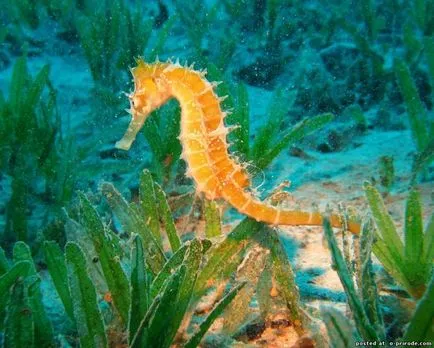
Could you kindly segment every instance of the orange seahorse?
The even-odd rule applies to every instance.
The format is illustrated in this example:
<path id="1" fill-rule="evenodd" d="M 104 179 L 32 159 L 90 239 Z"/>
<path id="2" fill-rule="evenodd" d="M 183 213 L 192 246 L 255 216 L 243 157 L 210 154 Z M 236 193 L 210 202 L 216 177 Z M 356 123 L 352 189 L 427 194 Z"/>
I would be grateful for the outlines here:
<path id="1" fill-rule="evenodd" d="M 132 119 L 126 132 L 122 139 L 115 144 L 117 148 L 128 150 L 149 114 L 172 98 L 176 98 L 180 104 L 182 110 L 180 139 L 183 149 L 182 157 L 188 165 L 188 174 L 195 180 L 198 192 L 203 192 L 208 199 L 215 199 L 222 198 L 229 203 L 241 213 L 260 221 L 275 225 L 322 225 L 322 215 L 318 212 L 310 212 L 283 210 L 258 200 L 246 189 L 250 182 L 249 177 L 244 168 L 229 155 L 226 138 L 228 131 L 224 123 L 226 113 L 222 111 L 220 104 L 222 100 L 214 92 L 215 83 L 211 83 L 205 79 L 205 72 L 196 71 L 191 68 L 181 66 L 178 62 L 156 62 L 149 65 L 139 58 L 137 67 L 131 69 L 134 80 L 134 91 L 129 95 Z M 361 225 L 350 220 L 347 227 L 352 233 L 359 233 Z M 340 219 L 337 215 L 331 215 L 330 219 L 332 227 L 342 227 Z"/>

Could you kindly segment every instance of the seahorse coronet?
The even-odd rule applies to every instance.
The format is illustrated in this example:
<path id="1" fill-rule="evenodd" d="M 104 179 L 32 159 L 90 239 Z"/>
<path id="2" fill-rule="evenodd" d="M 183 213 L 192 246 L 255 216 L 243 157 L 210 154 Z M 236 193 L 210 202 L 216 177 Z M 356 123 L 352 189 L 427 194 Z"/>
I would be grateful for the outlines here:
<path id="1" fill-rule="evenodd" d="M 119 148 L 128 150 L 150 113 L 164 104 L 171 98 L 177 99 L 181 108 L 181 131 L 178 137 L 182 145 L 181 157 L 187 164 L 186 175 L 192 178 L 196 184 L 196 190 L 205 194 L 208 199 L 217 199 L 222 198 L 241 213 L 249 216 L 255 220 L 265 222 L 273 226 L 284 225 L 322 225 L 322 215 L 318 212 L 307 212 L 295 210 L 284 210 L 257 199 L 254 193 L 254 188 L 250 190 L 250 178 L 247 172 L 245 163 L 238 163 L 238 159 L 229 153 L 227 135 L 235 126 L 226 127 L 224 119 L 232 110 L 222 110 L 221 104 L 227 96 L 219 97 L 214 90 L 222 81 L 209 81 L 205 78 L 206 70 L 194 71 L 194 63 L 188 66 L 180 64 L 177 58 L 174 64 L 170 59 L 166 62 L 147 63 L 141 58 L 136 59 L 137 66 L 130 69 L 133 76 L 134 90 L 128 97 L 131 103 L 129 112 L 132 117 L 130 124 L 122 139 L 115 144 Z M 339 216 L 331 215 L 330 220 L 333 227 L 343 227 Z M 350 221 L 347 228 L 354 233 L 360 233 L 360 224 Z"/>

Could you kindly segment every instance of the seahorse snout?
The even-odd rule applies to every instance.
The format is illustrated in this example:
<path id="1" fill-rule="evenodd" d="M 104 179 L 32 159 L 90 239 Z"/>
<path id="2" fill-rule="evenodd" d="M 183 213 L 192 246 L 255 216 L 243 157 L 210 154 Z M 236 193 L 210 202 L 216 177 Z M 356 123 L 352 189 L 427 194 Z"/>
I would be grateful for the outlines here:
<path id="1" fill-rule="evenodd" d="M 149 107 L 146 105 L 138 109 L 134 106 L 132 101 L 131 109 L 129 112 L 131 115 L 131 120 L 127 130 L 124 135 L 122 139 L 118 141 L 115 145 L 116 148 L 124 150 L 129 150 L 136 137 L 137 134 L 143 125 L 146 119 L 150 113 Z"/>

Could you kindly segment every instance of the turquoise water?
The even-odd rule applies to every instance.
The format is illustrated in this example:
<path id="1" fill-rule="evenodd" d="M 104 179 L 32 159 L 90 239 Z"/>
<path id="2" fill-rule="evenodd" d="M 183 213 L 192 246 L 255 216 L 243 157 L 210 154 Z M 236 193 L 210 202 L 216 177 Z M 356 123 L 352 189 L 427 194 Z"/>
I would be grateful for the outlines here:
<path id="1" fill-rule="evenodd" d="M 133 286 L 132 268 L 154 280 L 178 247 L 199 240 L 204 256 L 193 273 L 186 257 L 184 264 L 197 291 L 196 277 L 210 257 L 204 239 L 210 240 L 214 249 L 245 216 L 223 198 L 209 204 L 182 156 L 186 146 L 177 139 L 186 116 L 177 100 L 169 100 L 150 115 L 128 152 L 115 147 L 131 121 L 129 94 L 135 90 L 131 72 L 140 56 L 148 64 L 178 63 L 190 70 L 202 71 L 205 79 L 216 84 L 212 91 L 221 98 L 220 109 L 225 112 L 230 158 L 240 164 L 251 180 L 245 189 L 250 196 L 284 210 L 347 213 L 351 222 L 373 219 L 372 232 L 383 227 L 373 202 L 382 199 L 400 237 L 384 240 L 389 246 L 401 238 L 403 260 L 419 279 L 391 280 L 390 274 L 400 263 L 384 264 L 374 247 L 377 288 L 381 290 L 382 323 L 372 323 L 378 338 L 392 342 L 403 336 L 414 306 L 428 287 L 432 266 L 432 248 L 434 192 L 434 1 L 296 1 L 258 0 L 196 1 L 58 0 L 20 0 L 13 2 L 3 1 L 0 9 L 0 274 L 12 277 L 0 279 L 7 300 L 0 302 L 0 343 L 6 346 L 105 346 L 155 346 L 184 345 L 203 316 L 192 299 L 187 299 L 188 310 L 179 307 L 179 298 L 171 305 L 179 313 L 195 313 L 184 335 L 174 336 L 180 323 L 167 330 L 155 320 L 148 328 L 150 337 L 133 336 L 146 311 L 138 312 L 131 325 L 131 300 L 144 294 L 132 293 L 124 303 L 116 296 Z M 301 303 L 314 318 L 327 318 L 318 312 L 318 304 L 333 304 L 344 310 L 347 295 L 330 266 L 329 250 L 320 244 L 322 228 L 272 226 L 287 273 L 294 267 Z M 271 307 L 255 285 L 240 290 L 241 296 L 250 299 L 237 316 L 229 310 L 203 341 L 210 346 L 230 346 L 240 342 L 262 346 L 292 346 L 291 332 L 305 332 L 318 341 L 318 332 L 288 313 L 284 288 L 298 292 L 290 284 L 280 285 L 278 300 Z M 274 288 L 276 274 L 270 268 L 273 249 L 260 236 L 269 233 L 267 225 L 249 226 L 249 232 L 232 247 L 215 270 L 219 283 L 212 277 L 215 288 L 223 279 L 222 294 L 240 279 L 257 285 L 252 273 Z M 81 339 L 88 328 L 73 323 L 91 313 L 73 309 L 85 307 L 73 293 L 89 279 L 95 328 L 93 339 Z M 145 262 L 134 264 L 131 253 L 136 232 L 143 239 Z M 54 277 L 49 253 L 59 253 L 57 260 L 63 266 Z M 278 339 L 279 307 L 284 315 L 283 331 L 289 340 Z M 353 341 L 368 340 L 356 320 Z M 20 260 L 24 270 L 31 259 L 37 268 L 10 273 Z M 166 287 L 176 284 L 179 268 L 164 283 Z M 252 255 L 254 268 L 241 263 L 246 255 Z M 113 245 L 101 257 L 100 243 Z M 231 254 L 239 255 L 239 262 L 228 266 Z M 73 276 L 82 263 L 89 272 Z M 408 222 L 410 214 L 421 223 L 415 227 Z M 351 253 L 357 265 L 357 246 L 351 246 Z M 28 337 L 11 333 L 28 330 Z M 401 302 L 407 297 L 415 301 L 410 305 Z M 429 326 L 424 341 L 433 337 Z M 102 239 L 90 232 L 104 231 Z M 29 308 L 32 316 L 19 315 Z M 150 303 L 137 303 L 147 310 Z M 396 323 L 389 317 L 398 312 Z"/>

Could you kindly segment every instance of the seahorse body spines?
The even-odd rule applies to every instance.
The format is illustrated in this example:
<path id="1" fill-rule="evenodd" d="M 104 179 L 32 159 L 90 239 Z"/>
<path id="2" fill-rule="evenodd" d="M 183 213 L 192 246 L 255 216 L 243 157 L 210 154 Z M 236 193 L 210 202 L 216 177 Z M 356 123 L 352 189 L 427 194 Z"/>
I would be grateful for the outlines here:
<path id="1" fill-rule="evenodd" d="M 229 156 L 226 138 L 228 131 L 224 124 L 225 113 L 221 110 L 219 97 L 214 92 L 212 84 L 205 80 L 196 72 L 185 73 L 183 80 L 179 82 L 173 82 L 173 95 L 180 100 L 182 110 L 181 132 L 180 139 L 184 147 L 184 158 L 188 164 L 188 172 L 196 182 L 198 192 L 204 192 L 208 199 L 221 198 L 221 184 L 230 173 L 240 173 L 239 165 L 233 161 Z M 241 185 L 246 186 L 246 178 L 238 174 L 235 178 Z M 190 138 L 191 133 L 195 134 L 194 139 Z M 169 74 L 168 78 L 174 78 Z"/>
<path id="2" fill-rule="evenodd" d="M 183 67 L 177 62 L 158 62 L 149 64 L 139 59 L 135 68 L 131 69 L 133 75 L 135 88 L 134 92 L 130 95 L 132 120 L 123 138 L 115 145 L 120 148 L 128 149 L 145 120 L 150 113 L 171 98 L 177 99 L 181 107 L 181 131 L 179 137 L 183 148 L 182 157 L 187 162 L 187 174 L 195 180 L 197 192 L 203 192 L 208 199 L 214 199 L 223 198 L 240 212 L 257 220 L 274 225 L 322 225 L 322 217 L 320 213 L 283 210 L 261 201 L 255 197 L 253 193 L 246 189 L 250 184 L 250 178 L 245 168 L 229 154 L 227 136 L 229 130 L 225 125 L 224 120 L 227 113 L 221 109 L 222 98 L 215 93 L 216 82 L 209 82 L 204 77 L 207 71 L 196 71 L 191 67 Z M 339 216 L 333 215 L 329 218 L 333 227 L 342 227 Z M 351 232 L 358 233 L 361 225 L 350 221 L 348 228 Z"/>

